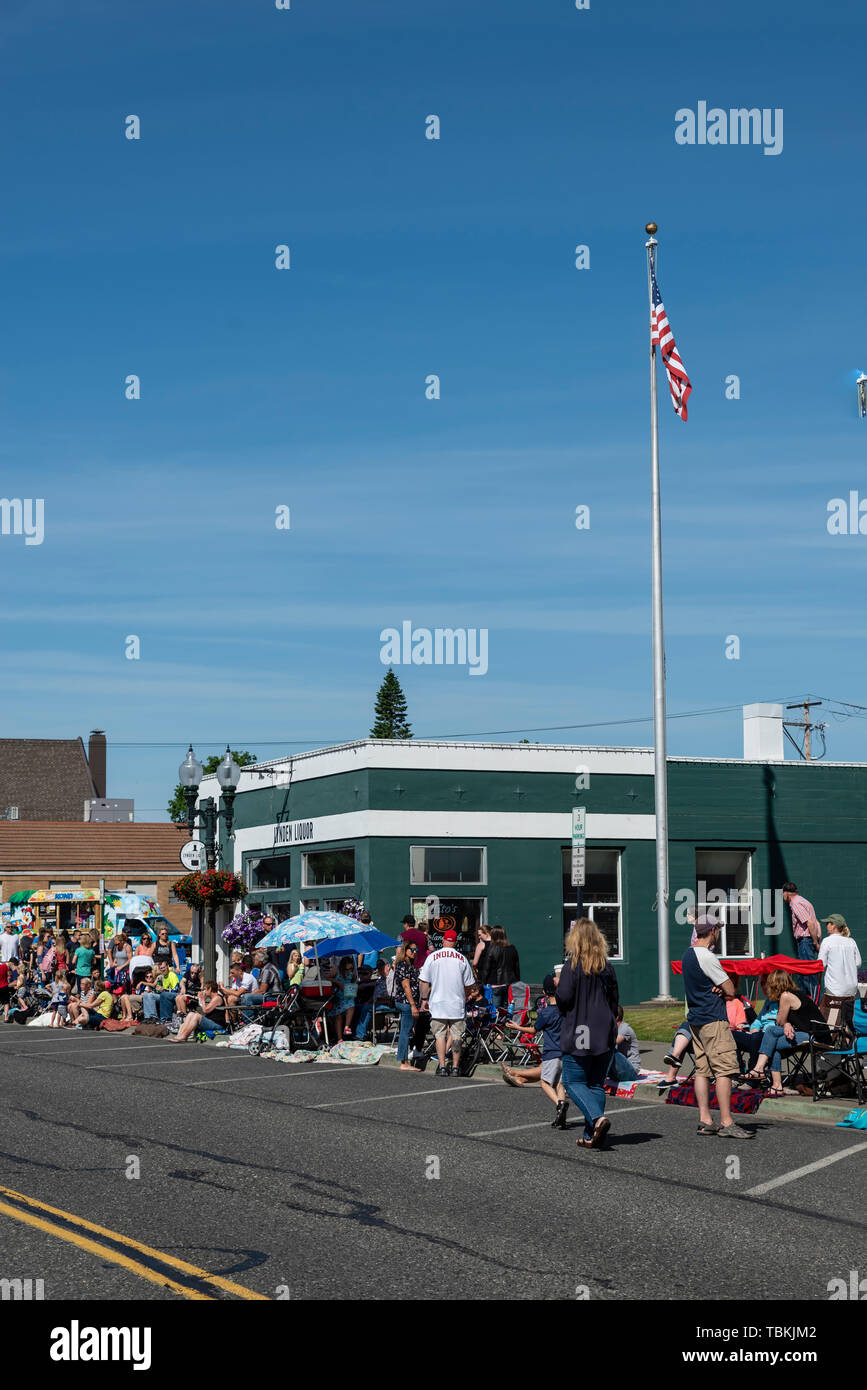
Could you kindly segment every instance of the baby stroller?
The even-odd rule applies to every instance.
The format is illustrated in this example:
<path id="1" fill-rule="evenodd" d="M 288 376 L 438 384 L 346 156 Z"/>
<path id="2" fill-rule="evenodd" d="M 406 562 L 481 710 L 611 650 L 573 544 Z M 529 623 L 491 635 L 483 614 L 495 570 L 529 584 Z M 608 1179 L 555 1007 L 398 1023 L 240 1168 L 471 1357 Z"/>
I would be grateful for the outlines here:
<path id="1" fill-rule="evenodd" d="M 23 985 L 19 985 L 15 997 L 17 1002 L 9 1007 L 8 1022 L 13 1022 L 24 1025 L 37 1016 L 45 1011 L 50 997 L 50 991 L 43 987 L 36 985 L 31 978 L 26 978 Z"/>
<path id="2" fill-rule="evenodd" d="M 257 1056 L 274 1046 L 277 1029 L 283 1025 L 287 1027 L 290 1039 L 290 1051 L 295 1050 L 297 1030 L 297 1017 L 301 1011 L 299 987 L 293 985 L 288 992 L 264 1003 L 257 1013 L 255 1021 L 261 1025 L 260 1035 L 248 1044 L 248 1050 L 251 1055 Z"/>

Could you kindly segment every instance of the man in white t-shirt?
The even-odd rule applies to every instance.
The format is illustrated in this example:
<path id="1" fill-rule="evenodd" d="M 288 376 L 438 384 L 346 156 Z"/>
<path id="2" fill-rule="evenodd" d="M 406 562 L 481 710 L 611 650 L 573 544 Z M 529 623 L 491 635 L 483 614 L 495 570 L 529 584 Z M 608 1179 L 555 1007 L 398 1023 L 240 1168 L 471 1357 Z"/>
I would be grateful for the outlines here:
<path id="1" fill-rule="evenodd" d="M 0 961 L 7 964 L 12 960 L 19 959 L 19 939 L 11 923 L 7 923 L 2 934 L 0 934 Z"/>
<path id="2" fill-rule="evenodd" d="M 476 983 L 467 957 L 456 949 L 457 932 L 448 930 L 443 937 L 443 947 L 428 955 L 419 973 L 422 999 L 428 1001 L 438 1061 L 437 1075 L 444 1076 L 450 1074 L 446 1064 L 447 1039 L 451 1039 L 452 1066 L 451 1075 L 458 1076 L 462 1040 L 465 1030 L 466 1002 L 468 992 Z"/>

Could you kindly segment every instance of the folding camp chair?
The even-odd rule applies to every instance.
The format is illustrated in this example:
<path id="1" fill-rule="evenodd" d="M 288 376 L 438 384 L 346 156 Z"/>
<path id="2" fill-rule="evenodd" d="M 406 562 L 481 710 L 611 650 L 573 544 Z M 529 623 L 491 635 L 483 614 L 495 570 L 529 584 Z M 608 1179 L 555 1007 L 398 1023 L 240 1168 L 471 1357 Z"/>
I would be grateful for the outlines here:
<path id="1" fill-rule="evenodd" d="M 859 1104 L 863 1101 L 865 1090 L 865 1065 L 867 1061 L 867 1037 L 857 1034 L 857 1024 L 850 1025 L 843 999 L 827 1000 L 827 1021 L 831 1034 L 830 1043 L 822 1044 L 810 1038 L 811 1084 L 813 1101 L 832 1096 L 831 1083 L 836 1078 L 842 1077 L 854 1086 Z"/>

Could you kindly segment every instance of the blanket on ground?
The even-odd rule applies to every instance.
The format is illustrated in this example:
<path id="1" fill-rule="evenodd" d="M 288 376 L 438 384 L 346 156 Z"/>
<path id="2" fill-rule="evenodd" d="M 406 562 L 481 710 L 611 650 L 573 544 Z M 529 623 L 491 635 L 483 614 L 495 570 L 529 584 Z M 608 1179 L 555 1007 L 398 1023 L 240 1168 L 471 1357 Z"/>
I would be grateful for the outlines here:
<path id="1" fill-rule="evenodd" d="M 265 1058 L 291 1064 L 316 1063 L 355 1065 L 375 1065 L 384 1053 L 390 1050 L 386 1045 L 372 1045 L 347 1041 L 336 1044 L 332 1048 L 315 1051 L 305 1050 L 287 1051 L 283 1049 L 265 1049 L 260 1055 Z"/>
<path id="2" fill-rule="evenodd" d="M 765 1092 L 752 1089 L 744 1090 L 732 1091 L 731 1108 L 733 1113 L 748 1114 L 757 1112 Z M 666 1098 L 666 1104 L 683 1105 L 697 1107 L 694 1082 L 690 1080 L 674 1086 L 670 1089 Z M 719 1109 L 715 1085 L 711 1083 L 709 1097 L 709 1109 Z"/>
<path id="3" fill-rule="evenodd" d="M 666 1073 L 662 1071 L 641 1069 L 638 1078 L 632 1081 L 615 1082 L 605 1081 L 604 1086 L 605 1091 L 618 1099 L 629 1099 L 634 1097 L 637 1087 L 650 1084 L 657 1085 L 665 1078 Z"/>

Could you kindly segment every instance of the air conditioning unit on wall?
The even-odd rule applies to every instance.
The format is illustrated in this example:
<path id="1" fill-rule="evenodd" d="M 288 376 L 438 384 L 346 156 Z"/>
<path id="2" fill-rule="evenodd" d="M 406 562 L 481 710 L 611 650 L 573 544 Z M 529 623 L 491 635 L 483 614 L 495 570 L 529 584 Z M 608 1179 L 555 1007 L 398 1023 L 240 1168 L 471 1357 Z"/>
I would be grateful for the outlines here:
<path id="1" fill-rule="evenodd" d="M 5 817 L 9 820 L 19 820 L 19 808 L 16 806 L 10 806 L 6 808 Z"/>

